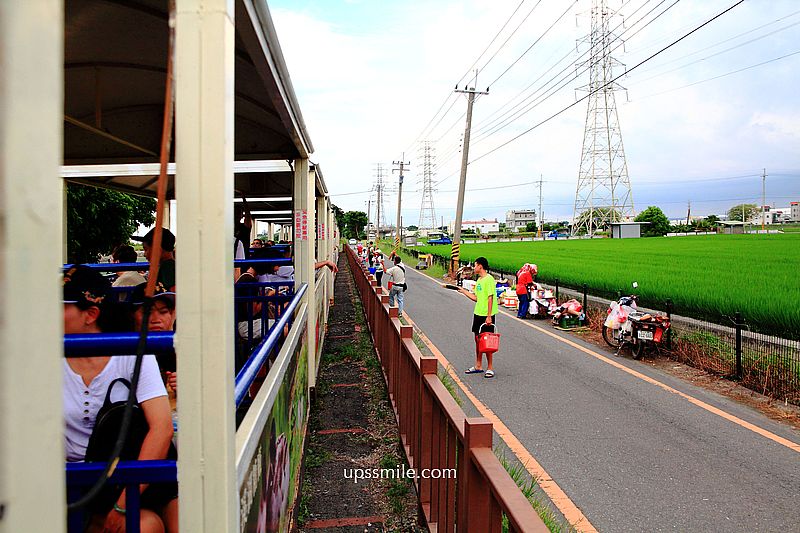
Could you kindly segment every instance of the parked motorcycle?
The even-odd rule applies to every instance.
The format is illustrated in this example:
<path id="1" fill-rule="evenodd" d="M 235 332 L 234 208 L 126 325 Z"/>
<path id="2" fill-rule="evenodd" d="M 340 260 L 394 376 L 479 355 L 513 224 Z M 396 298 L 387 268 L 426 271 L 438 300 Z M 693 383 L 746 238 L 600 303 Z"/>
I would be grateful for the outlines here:
<path id="1" fill-rule="evenodd" d="M 631 346 L 632 355 L 634 359 L 640 359 L 648 347 L 663 343 L 670 328 L 670 323 L 666 317 L 637 311 L 637 299 L 636 295 L 624 296 L 609 306 L 608 315 L 602 327 L 602 336 L 606 343 L 617 350 L 617 355 L 627 345 Z"/>

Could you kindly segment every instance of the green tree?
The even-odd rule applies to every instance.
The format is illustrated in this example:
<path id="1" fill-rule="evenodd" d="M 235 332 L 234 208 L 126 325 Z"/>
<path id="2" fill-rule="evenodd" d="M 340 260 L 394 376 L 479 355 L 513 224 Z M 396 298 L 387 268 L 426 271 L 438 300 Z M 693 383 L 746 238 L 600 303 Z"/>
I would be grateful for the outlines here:
<path id="1" fill-rule="evenodd" d="M 531 233 L 531 232 L 535 232 L 537 228 L 536 227 L 536 223 L 534 222 L 527 222 L 526 224 L 525 231 Z"/>
<path id="2" fill-rule="evenodd" d="M 668 219 L 660 208 L 655 206 L 650 206 L 640 213 L 635 219 L 636 222 L 649 222 L 649 224 L 642 226 L 642 235 L 647 237 L 652 236 L 662 236 L 670 231 L 670 224 Z"/>
<path id="3" fill-rule="evenodd" d="M 156 201 L 151 198 L 136 196 L 116 191 L 75 184 L 67 184 L 67 252 L 68 260 L 73 263 L 96 262 L 101 254 L 108 254 L 117 246 L 128 242 L 131 235 L 138 229 L 139 225 L 150 226 L 155 222 Z"/>
<path id="4" fill-rule="evenodd" d="M 418 226 L 414 225 L 412 225 L 407 227 L 407 230 L 411 232 L 415 232 L 419 230 Z"/>
<path id="5" fill-rule="evenodd" d="M 343 214 L 343 227 L 342 232 L 346 238 L 354 238 L 358 239 L 361 238 L 362 233 L 368 223 L 367 214 L 361 211 L 349 211 Z"/>
<path id="6" fill-rule="evenodd" d="M 758 208 L 756 204 L 741 204 L 731 207 L 727 212 L 729 220 L 736 221 L 742 221 L 747 222 L 752 221 L 758 212 Z"/>
<path id="7" fill-rule="evenodd" d="M 331 208 L 334 213 L 336 224 L 339 230 L 340 235 L 344 235 L 344 211 L 340 208 L 334 204 L 331 204 Z"/>
<path id="8" fill-rule="evenodd" d="M 720 220 L 718 216 L 714 214 L 712 214 L 705 218 L 705 220 L 709 226 L 710 227 L 714 227 L 718 225 L 719 225 Z"/>

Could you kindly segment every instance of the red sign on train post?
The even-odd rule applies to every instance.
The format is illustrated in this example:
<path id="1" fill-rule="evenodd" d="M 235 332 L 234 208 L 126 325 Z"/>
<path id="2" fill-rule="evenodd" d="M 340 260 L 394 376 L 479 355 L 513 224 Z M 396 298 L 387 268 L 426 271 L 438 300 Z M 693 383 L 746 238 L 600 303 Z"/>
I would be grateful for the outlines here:
<path id="1" fill-rule="evenodd" d="M 295 210 L 295 215 L 294 224 L 296 235 L 299 240 L 308 240 L 308 229 L 307 210 L 301 210 L 297 209 L 299 210 Z"/>

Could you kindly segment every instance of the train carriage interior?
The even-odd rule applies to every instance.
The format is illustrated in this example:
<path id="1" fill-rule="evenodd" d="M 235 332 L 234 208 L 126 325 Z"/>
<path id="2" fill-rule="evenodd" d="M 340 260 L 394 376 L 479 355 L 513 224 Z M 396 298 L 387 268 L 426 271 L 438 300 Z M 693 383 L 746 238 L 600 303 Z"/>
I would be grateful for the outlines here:
<path id="1" fill-rule="evenodd" d="M 235 269 L 294 267 L 292 280 L 252 282 L 223 292 L 231 296 L 219 318 L 231 322 L 230 350 L 218 355 L 234 354 L 235 384 L 230 384 L 236 409 L 235 436 L 230 434 L 236 470 L 234 492 L 246 499 L 243 483 L 252 470 L 261 471 L 261 444 L 272 437 L 266 420 L 279 416 L 272 410 L 292 408 L 275 402 L 284 387 L 308 389 L 297 399 L 307 404 L 320 351 L 317 320 L 324 321 L 333 288 L 333 273 L 326 268 L 313 274 L 313 261 L 335 259 L 337 236 L 321 168 L 307 160 L 313 151 L 265 1 L 241 0 L 235 1 L 233 48 L 224 71 L 232 61 L 233 114 L 228 119 L 233 129 L 230 195 L 210 207 L 238 214 L 245 203 L 254 222 L 250 237 L 255 238 L 258 221 L 286 245 L 276 244 L 272 254 L 255 253 L 249 260 L 230 261 L 232 288 Z M 106 188 L 155 198 L 159 179 L 170 20 L 170 2 L 154 0 L 127 1 L 83 0 L 65 3 L 64 24 L 63 180 L 70 184 Z M 193 59 L 180 48 L 182 2 L 177 2 L 175 115 L 167 174 L 165 226 L 175 219 L 177 279 L 176 294 L 177 321 L 182 328 L 213 327 L 215 317 L 196 320 L 185 295 L 192 290 L 192 282 L 183 282 L 180 259 L 194 257 L 180 246 L 190 216 L 182 210 L 181 187 L 202 187 L 194 178 L 195 167 L 182 176 L 180 166 L 182 145 L 181 130 L 181 61 Z M 187 483 L 180 473 L 193 467 L 183 456 L 199 457 L 194 449 L 203 443 L 178 439 L 178 460 L 121 462 L 112 480 L 131 489 L 141 483 Z M 138 333 L 64 336 L 67 357 L 99 355 L 128 356 L 135 350 Z M 66 463 L 67 500 L 76 501 L 97 478 L 105 464 Z M 176 354 L 180 376 L 182 352 L 174 340 L 179 333 L 150 334 L 147 353 Z M 186 414 L 179 394 L 174 429 L 183 436 L 197 412 Z M 127 264 L 101 263 L 89 265 L 97 271 L 147 270 L 148 263 Z M 82 509 L 68 513 L 68 531 L 80 531 L 87 518 Z M 137 513 L 127 512 L 128 530 L 138 531 Z M 128 508 L 138 509 L 138 498 L 128 489 Z M 194 500 L 180 496 L 182 518 Z M 214 258 L 233 257 L 234 249 L 217 252 Z M 233 246 L 233 221 L 226 229 Z M 285 500 L 278 521 L 285 519 Z"/>

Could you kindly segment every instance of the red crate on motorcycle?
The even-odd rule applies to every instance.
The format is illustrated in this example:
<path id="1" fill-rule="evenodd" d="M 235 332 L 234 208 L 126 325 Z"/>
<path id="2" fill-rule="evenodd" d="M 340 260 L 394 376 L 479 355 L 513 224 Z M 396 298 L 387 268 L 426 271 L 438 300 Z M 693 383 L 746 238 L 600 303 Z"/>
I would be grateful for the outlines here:
<path id="1" fill-rule="evenodd" d="M 494 324 L 490 325 L 484 324 L 480 326 L 478 340 L 478 353 L 494 353 L 499 350 L 500 334 L 496 332 L 496 328 Z M 487 325 L 491 327 L 493 331 L 483 331 L 484 327 Z"/>

